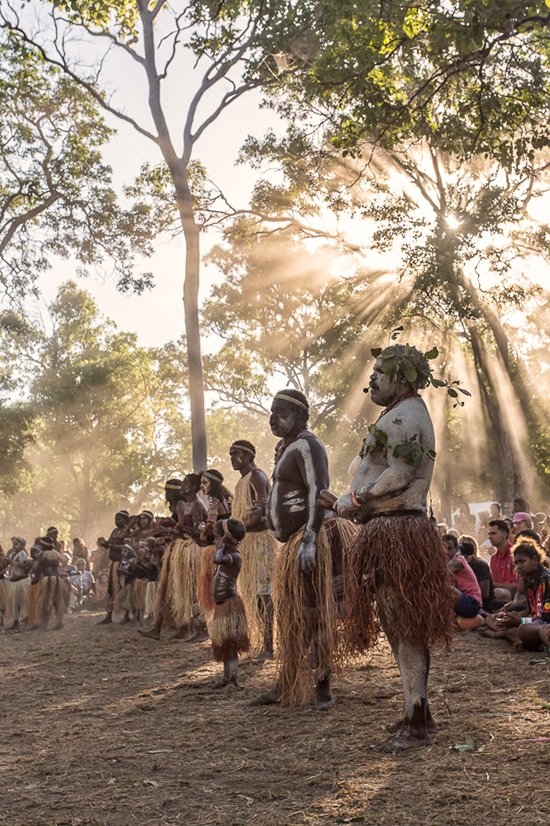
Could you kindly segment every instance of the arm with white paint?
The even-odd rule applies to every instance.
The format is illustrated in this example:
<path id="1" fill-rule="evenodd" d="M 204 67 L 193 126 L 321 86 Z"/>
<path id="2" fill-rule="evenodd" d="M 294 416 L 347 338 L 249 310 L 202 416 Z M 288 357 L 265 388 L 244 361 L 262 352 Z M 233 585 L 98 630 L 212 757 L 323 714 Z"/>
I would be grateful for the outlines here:
<path id="1" fill-rule="evenodd" d="M 318 504 L 320 493 L 329 486 L 328 463 L 326 452 L 321 442 L 310 433 L 307 438 L 298 439 L 295 445 L 297 463 L 306 495 L 306 518 L 303 539 L 298 552 L 301 569 L 304 573 L 310 573 L 314 570 L 316 562 L 316 543 L 318 534 L 325 517 L 325 509 Z"/>

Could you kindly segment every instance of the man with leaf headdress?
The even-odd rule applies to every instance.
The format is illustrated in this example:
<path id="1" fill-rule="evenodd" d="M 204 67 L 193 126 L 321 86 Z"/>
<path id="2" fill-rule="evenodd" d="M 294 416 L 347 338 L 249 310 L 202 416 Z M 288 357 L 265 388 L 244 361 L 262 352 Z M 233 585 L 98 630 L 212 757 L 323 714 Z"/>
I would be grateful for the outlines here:
<path id="1" fill-rule="evenodd" d="M 434 431 L 429 413 L 418 391 L 435 382 L 428 360 L 437 356 L 437 349 L 424 354 L 409 345 L 394 344 L 383 350 L 374 350 L 375 362 L 369 385 L 372 401 L 384 408 L 375 424 L 371 425 L 357 461 L 350 494 L 337 498 L 325 490 L 320 501 L 338 514 L 363 524 L 345 561 L 347 624 L 350 640 L 355 650 L 366 650 L 374 645 L 381 626 L 387 636 L 400 669 L 405 693 L 405 716 L 391 729 L 392 734 L 378 746 L 386 751 L 419 747 L 430 743 L 434 724 L 428 707 L 427 690 L 430 646 L 438 642 L 449 643 L 452 635 L 453 600 L 445 552 L 437 531 L 427 515 L 427 497 L 433 473 L 435 454 Z M 447 387 L 457 396 L 454 384 Z"/>

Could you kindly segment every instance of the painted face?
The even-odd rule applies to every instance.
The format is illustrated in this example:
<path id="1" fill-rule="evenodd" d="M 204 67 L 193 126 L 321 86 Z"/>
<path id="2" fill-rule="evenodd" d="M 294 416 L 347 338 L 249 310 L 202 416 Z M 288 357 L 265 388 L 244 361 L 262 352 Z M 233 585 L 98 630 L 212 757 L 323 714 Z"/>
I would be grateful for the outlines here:
<path id="1" fill-rule="evenodd" d="M 201 483 L 200 487 L 204 493 L 208 495 L 209 494 L 212 482 L 211 481 L 208 477 L 202 476 L 201 479 Z"/>
<path id="2" fill-rule="evenodd" d="M 272 433 L 276 436 L 283 438 L 287 436 L 297 427 L 298 421 L 298 417 L 297 406 L 279 399 L 274 399 L 271 408 L 271 413 L 269 422 Z"/>
<path id="3" fill-rule="evenodd" d="M 523 577 L 533 574 L 538 569 L 539 565 L 538 559 L 531 558 L 520 553 L 514 554 L 514 565 L 518 576 Z"/>
<path id="4" fill-rule="evenodd" d="M 381 359 L 377 359 L 374 365 L 373 372 L 370 377 L 369 384 L 371 391 L 371 397 L 374 403 L 382 406 L 386 406 L 392 402 L 397 396 L 399 390 L 399 386 L 397 382 L 391 380 L 388 375 L 382 371 L 382 367 L 383 363 Z"/>
<path id="5" fill-rule="evenodd" d="M 229 452 L 232 468 L 235 470 L 239 470 L 248 463 L 248 459 L 250 459 L 251 455 L 245 451 L 235 447 L 231 447 Z"/>

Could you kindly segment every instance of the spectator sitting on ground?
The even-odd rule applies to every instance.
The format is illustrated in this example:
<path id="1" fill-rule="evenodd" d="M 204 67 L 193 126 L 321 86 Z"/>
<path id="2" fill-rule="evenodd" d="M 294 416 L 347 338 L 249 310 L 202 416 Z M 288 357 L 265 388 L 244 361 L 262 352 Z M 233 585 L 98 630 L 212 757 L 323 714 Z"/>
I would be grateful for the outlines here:
<path id="1" fill-rule="evenodd" d="M 457 538 L 447 533 L 443 538 L 446 546 L 449 560 L 449 567 L 454 579 L 455 602 L 454 607 L 458 626 L 463 629 L 474 629 L 482 625 L 484 621 L 480 614 L 482 607 L 482 597 L 481 590 L 474 572 L 460 552 Z"/>
<path id="2" fill-rule="evenodd" d="M 72 559 L 74 564 L 76 565 L 76 561 L 81 558 L 85 560 L 85 566 L 87 570 L 90 570 L 90 554 L 87 547 L 81 539 L 76 537 L 72 540 L 73 544 L 73 548 Z"/>
<path id="3" fill-rule="evenodd" d="M 484 610 L 489 613 L 497 611 L 504 606 L 504 602 L 495 599 L 494 592 L 494 585 L 490 570 L 489 564 L 479 556 L 478 549 L 471 537 L 463 536 L 460 538 L 458 548 L 461 554 L 466 560 L 474 572 L 480 588 L 482 599 L 482 606 Z"/>
<path id="4" fill-rule="evenodd" d="M 502 518 L 501 512 L 501 508 L 499 503 L 492 503 L 490 506 L 490 519 L 493 519 Z"/>
<path id="5" fill-rule="evenodd" d="M 524 539 L 514 545 L 512 551 L 514 560 L 526 599 L 524 606 L 515 610 L 504 610 L 496 614 L 491 628 L 484 629 L 484 636 L 506 639 L 516 645 L 521 645 L 529 650 L 536 651 L 550 644 L 550 571 L 543 566 L 540 548 L 534 541 Z"/>
<path id="6" fill-rule="evenodd" d="M 517 589 L 518 578 L 515 571 L 513 558 L 511 552 L 512 543 L 508 540 L 510 530 L 506 520 L 497 519 L 489 521 L 488 536 L 495 551 L 490 559 L 490 568 L 495 590 L 495 598 L 506 603 L 510 602 Z"/>

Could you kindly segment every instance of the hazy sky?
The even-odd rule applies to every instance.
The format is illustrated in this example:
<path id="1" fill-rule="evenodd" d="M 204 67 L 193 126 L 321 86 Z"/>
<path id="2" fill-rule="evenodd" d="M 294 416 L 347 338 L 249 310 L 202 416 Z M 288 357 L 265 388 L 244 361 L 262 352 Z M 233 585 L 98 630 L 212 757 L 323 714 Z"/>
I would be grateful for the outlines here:
<path id="1" fill-rule="evenodd" d="M 156 287 L 142 296 L 124 295 L 117 292 L 114 281 L 101 275 L 78 280 L 95 297 L 104 313 L 113 319 L 121 329 L 136 332 L 143 345 L 156 345 L 179 337 L 183 332 L 182 286 L 183 282 L 184 246 L 182 238 L 172 240 L 164 238 L 156 241 L 154 257 L 138 261 L 138 272 L 153 271 Z M 262 135 L 271 125 L 280 131 L 281 121 L 271 111 L 260 108 L 261 96 L 252 91 L 236 102 L 205 132 L 197 146 L 196 158 L 204 164 L 210 176 L 235 204 L 245 208 L 256 176 L 248 167 L 234 165 L 239 149 L 249 134 Z M 147 127 L 152 129 L 147 103 L 147 90 L 143 70 L 124 53 L 115 50 L 105 63 L 102 85 L 112 93 L 112 102 Z M 104 150 L 104 158 L 112 167 L 117 188 L 131 182 L 144 162 L 158 163 L 162 160 L 158 148 L 122 121 L 109 117 L 108 122 L 118 132 Z M 177 150 L 187 105 L 205 69 L 194 69 L 186 51 L 182 49 L 178 60 L 174 61 L 163 87 L 164 102 Z M 75 277 L 75 261 L 56 260 L 54 267 L 41 278 L 41 287 L 45 301 L 52 298 L 61 282 Z M 103 40 L 91 48 L 78 44 L 80 56 L 92 65 L 103 50 Z M 204 266 L 202 276 L 202 298 L 206 296 L 217 273 L 215 269 Z M 220 237 L 217 232 L 203 233 L 203 253 Z M 215 102 L 212 97 L 203 112 Z M 221 93 L 230 88 L 227 84 Z"/>

